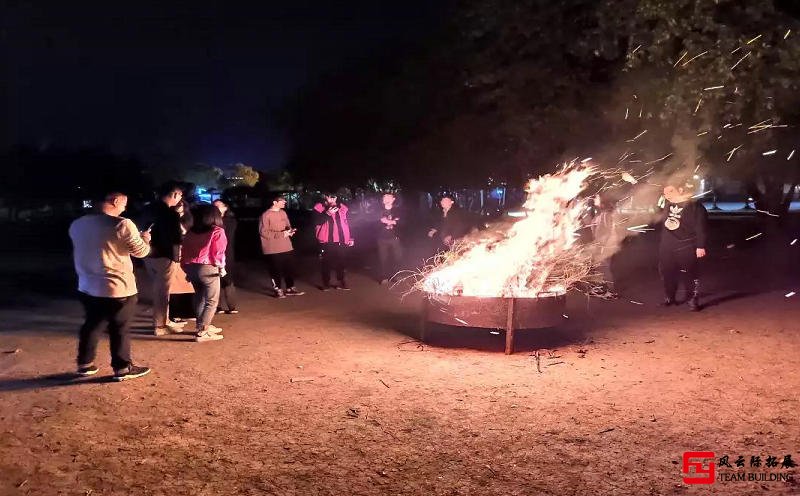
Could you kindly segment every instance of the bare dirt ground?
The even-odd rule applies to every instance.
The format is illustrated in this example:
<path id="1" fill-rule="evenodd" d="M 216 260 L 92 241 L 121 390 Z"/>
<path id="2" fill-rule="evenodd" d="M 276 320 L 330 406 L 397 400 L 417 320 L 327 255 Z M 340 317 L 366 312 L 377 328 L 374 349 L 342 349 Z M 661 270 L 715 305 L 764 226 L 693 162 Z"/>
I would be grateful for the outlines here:
<path id="1" fill-rule="evenodd" d="M 256 291 L 264 284 L 259 265 L 244 267 L 241 315 L 218 317 L 226 336 L 223 342 L 196 344 L 185 334 L 156 339 L 139 328 L 133 342 L 135 360 L 153 368 L 151 376 L 124 383 L 110 383 L 107 344 L 100 344 L 100 376 L 76 380 L 71 377 L 81 308 L 70 298 L 27 291 L 7 292 L 15 301 L 0 312 L 0 495 L 143 495 L 325 495 L 432 494 L 436 495 L 637 494 L 800 494 L 797 468 L 749 467 L 750 456 L 800 459 L 798 297 L 784 298 L 793 276 L 766 285 L 755 252 L 720 256 L 705 281 L 706 310 L 693 315 L 684 308 L 658 308 L 658 283 L 652 270 L 644 271 L 619 302 L 603 302 L 573 294 L 561 328 L 520 332 L 516 355 L 503 356 L 503 335 L 482 330 L 435 328 L 427 345 L 414 341 L 420 298 L 404 298 L 362 276 L 352 276 L 353 291 L 321 293 L 305 282 L 306 296 L 278 301 Z M 746 473 L 790 474 L 795 481 L 724 482 L 701 486 L 682 483 L 682 454 L 689 450 L 713 451 L 716 457 L 747 458 Z M 69 274 L 69 260 L 48 260 L 48 273 Z M 138 322 L 147 323 L 147 307 L 142 305 Z M 717 474 L 733 474 L 737 469 L 717 468 Z M 6 289 L 25 281 L 6 279 Z"/>

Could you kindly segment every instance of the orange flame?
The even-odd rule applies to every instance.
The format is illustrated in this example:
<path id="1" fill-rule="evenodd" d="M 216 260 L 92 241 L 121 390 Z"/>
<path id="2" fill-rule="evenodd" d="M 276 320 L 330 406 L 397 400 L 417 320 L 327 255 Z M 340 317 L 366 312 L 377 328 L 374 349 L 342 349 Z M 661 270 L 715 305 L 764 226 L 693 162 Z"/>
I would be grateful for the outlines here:
<path id="1" fill-rule="evenodd" d="M 530 180 L 527 186 L 527 200 L 523 206 L 527 214 L 504 231 L 494 232 L 472 241 L 467 240 L 425 276 L 421 285 L 424 291 L 431 294 L 488 297 L 534 297 L 564 293 L 570 285 L 585 276 L 592 268 L 581 246 L 576 243 L 581 218 L 585 205 L 578 197 L 594 170 L 588 166 L 567 166 L 560 172 L 543 176 L 535 180 Z"/>

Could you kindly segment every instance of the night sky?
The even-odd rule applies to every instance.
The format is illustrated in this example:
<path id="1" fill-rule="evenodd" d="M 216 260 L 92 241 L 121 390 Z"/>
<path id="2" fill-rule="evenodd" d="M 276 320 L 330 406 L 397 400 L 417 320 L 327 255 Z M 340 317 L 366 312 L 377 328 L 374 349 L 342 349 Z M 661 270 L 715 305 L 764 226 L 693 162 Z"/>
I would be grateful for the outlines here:
<path id="1" fill-rule="evenodd" d="M 379 2 L 254 2 L 164 1 L 46 2 L 5 0 L 0 8 L 0 54 L 4 59 L 4 133 L 0 145 L 21 143 L 44 147 L 104 146 L 120 154 L 134 153 L 144 158 L 171 156 L 187 162 L 205 162 L 218 166 L 241 161 L 265 170 L 282 166 L 288 149 L 275 113 L 285 102 L 329 72 L 358 67 L 360 63 L 411 44 L 438 25 L 442 13 L 425 1 Z"/>

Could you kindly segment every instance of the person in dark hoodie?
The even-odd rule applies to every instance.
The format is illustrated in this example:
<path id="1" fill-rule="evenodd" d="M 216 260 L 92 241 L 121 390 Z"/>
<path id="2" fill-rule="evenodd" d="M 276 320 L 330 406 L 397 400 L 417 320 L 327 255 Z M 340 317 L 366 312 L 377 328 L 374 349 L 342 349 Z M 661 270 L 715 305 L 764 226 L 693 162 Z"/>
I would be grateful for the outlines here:
<path id="1" fill-rule="evenodd" d="M 396 197 L 393 192 L 386 192 L 381 196 L 382 203 L 379 215 L 379 221 L 377 241 L 377 246 L 380 269 L 380 284 L 388 284 L 390 279 L 399 269 L 403 256 L 403 249 L 399 235 L 404 217 L 395 204 Z"/>
<path id="2" fill-rule="evenodd" d="M 464 215 L 456 203 L 454 197 L 449 194 L 444 194 L 440 201 L 440 205 L 441 209 L 435 217 L 433 224 L 429 230 L 428 237 L 435 241 L 436 248 L 436 252 L 449 250 L 457 240 L 467 234 L 469 227 Z"/>
<path id="3" fill-rule="evenodd" d="M 145 259 L 145 266 L 153 284 L 152 296 L 153 300 L 153 320 L 154 332 L 155 336 L 161 336 L 174 332 L 181 332 L 181 324 L 170 321 L 168 317 L 170 283 L 179 267 L 181 244 L 183 235 L 180 214 L 173 208 L 181 202 L 183 195 L 182 189 L 173 183 L 166 185 L 159 190 L 159 199 L 151 203 L 146 209 L 141 227 L 151 233 L 152 240 L 151 244 L 152 250 L 150 256 Z"/>
<path id="4" fill-rule="evenodd" d="M 235 259 L 234 254 L 234 245 L 235 235 L 238 223 L 236 218 L 226 202 L 221 199 L 213 200 L 213 205 L 219 210 L 223 220 L 223 228 L 225 232 L 227 241 L 226 254 L 226 275 L 221 278 L 221 291 L 217 313 L 238 314 L 236 292 L 232 274 Z"/>
<path id="5" fill-rule="evenodd" d="M 665 186 L 663 191 L 664 203 L 661 221 L 662 229 L 659 247 L 659 268 L 662 278 L 665 295 L 664 306 L 676 305 L 675 298 L 681 273 L 685 271 L 689 307 L 692 312 L 701 310 L 699 299 L 700 284 L 699 259 L 706 257 L 707 230 L 707 211 L 701 203 L 691 197 L 689 185 L 684 181 L 674 180 Z"/>

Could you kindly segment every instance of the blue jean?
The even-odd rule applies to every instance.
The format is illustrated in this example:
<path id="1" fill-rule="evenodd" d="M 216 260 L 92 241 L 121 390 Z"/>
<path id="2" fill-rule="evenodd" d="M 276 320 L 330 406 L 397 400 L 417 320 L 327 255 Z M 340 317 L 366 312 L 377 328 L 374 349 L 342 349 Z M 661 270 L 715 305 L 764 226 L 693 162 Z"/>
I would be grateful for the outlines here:
<path id="1" fill-rule="evenodd" d="M 197 331 L 201 332 L 210 324 L 216 312 L 218 306 L 220 294 L 220 271 L 218 267 L 212 265 L 202 264 L 191 264 L 184 267 L 187 276 L 194 289 L 195 293 L 194 299 L 195 305 Z"/>

